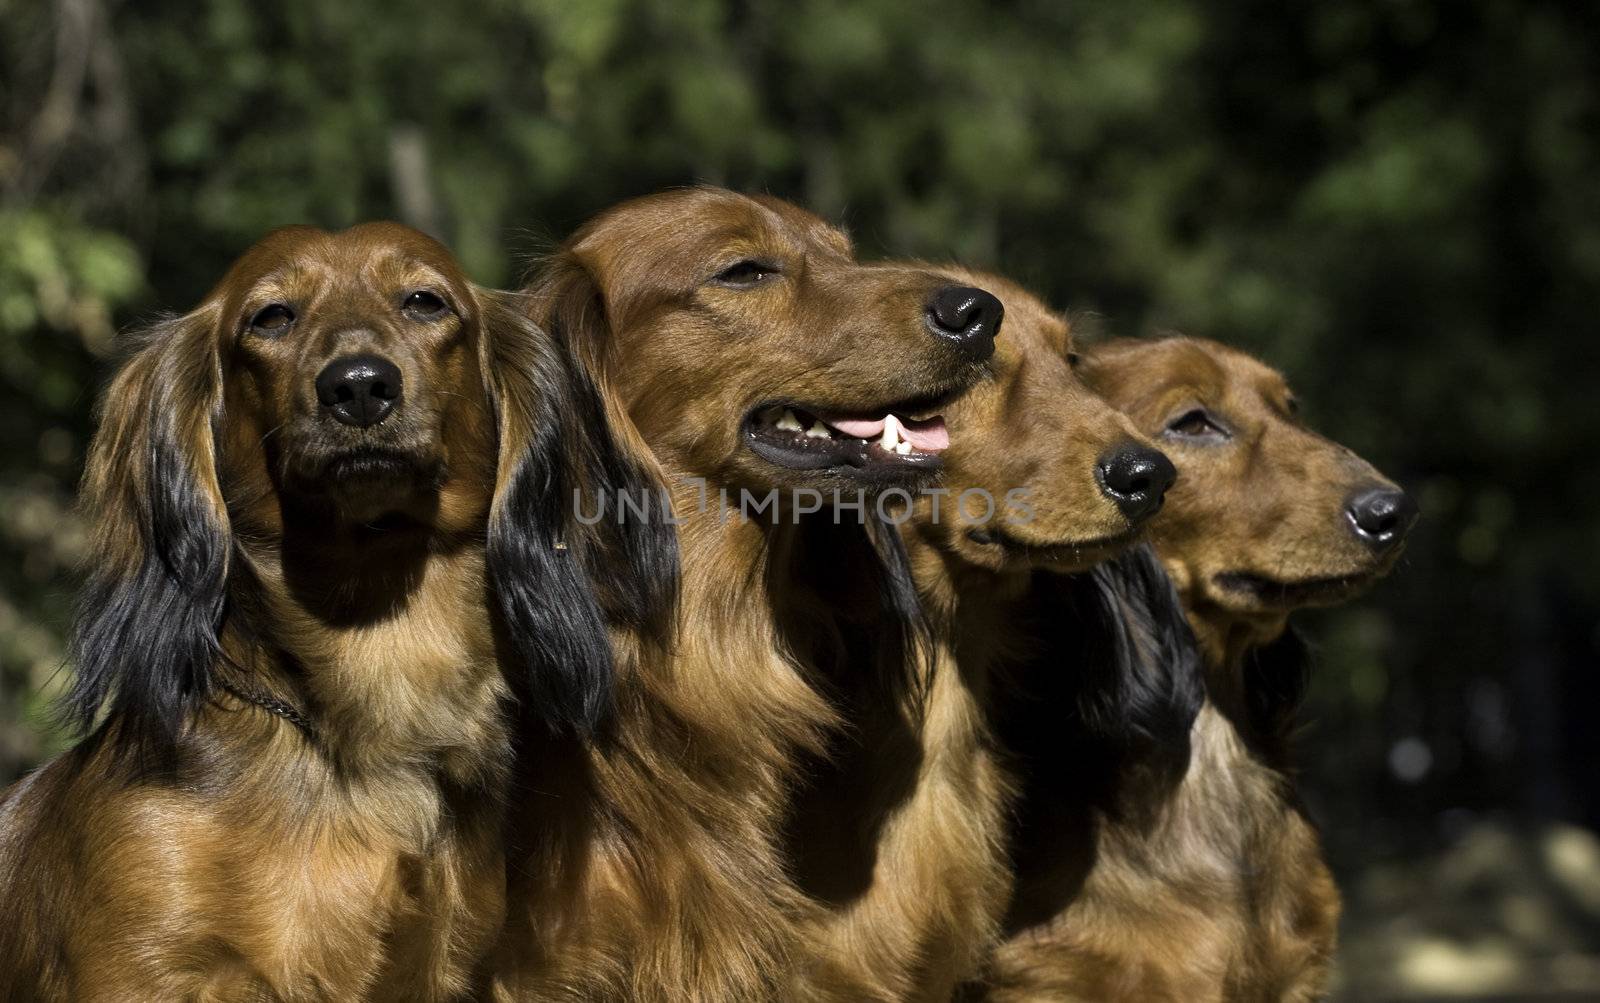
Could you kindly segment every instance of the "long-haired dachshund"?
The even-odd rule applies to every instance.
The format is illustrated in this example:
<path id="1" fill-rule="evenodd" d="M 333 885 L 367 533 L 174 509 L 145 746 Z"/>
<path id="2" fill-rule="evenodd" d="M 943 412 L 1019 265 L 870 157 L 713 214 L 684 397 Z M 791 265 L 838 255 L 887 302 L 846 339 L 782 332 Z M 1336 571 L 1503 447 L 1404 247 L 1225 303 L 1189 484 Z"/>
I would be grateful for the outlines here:
<path id="1" fill-rule="evenodd" d="M 1011 663 L 1035 655 L 1032 593 L 1037 573 L 1079 573 L 1133 545 L 1173 478 L 1173 467 L 1124 417 L 1086 388 L 1068 365 L 1072 334 L 1067 320 L 1021 288 L 1001 278 L 946 268 L 952 281 L 993 291 L 1005 305 L 1006 327 L 984 379 L 944 409 L 950 436 L 940 493 L 923 498 L 902 530 L 932 636 L 931 683 L 920 720 L 861 691 L 845 702 L 853 724 L 831 770 L 821 770 L 802 804 L 790 841 L 805 888 L 832 906 L 815 933 L 829 955 L 852 967 L 858 985 L 840 984 L 834 999 L 948 1000 L 959 982 L 973 975 L 998 934 L 1012 882 L 1006 851 L 1011 790 L 1010 765 L 998 754 L 988 718 L 992 693 Z M 1090 618 L 1084 629 L 1112 629 L 1099 608 L 1058 606 L 1049 615 L 1070 620 Z M 1064 657 L 1054 673 L 1086 673 L 1098 669 Z"/>
<path id="2" fill-rule="evenodd" d="M 144 330 L 105 395 L 82 495 L 96 538 L 75 630 L 71 714 L 89 737 L 11 789 L 0 806 L 0 997 L 9 1000 L 444 1000 L 467 993 L 504 915 L 503 789 L 511 758 L 503 702 L 514 693 L 553 730 L 586 730 L 607 711 L 610 664 L 604 609 L 585 567 L 606 560 L 571 514 L 570 492 L 635 468 L 606 435 L 591 387 L 506 295 L 474 287 L 438 243 L 398 224 L 369 224 L 334 234 L 302 226 L 276 231 L 247 252 L 195 310 Z"/>
<path id="3" fill-rule="evenodd" d="M 1169 452 L 1181 473 L 1150 533 L 1203 654 L 1207 701 L 1195 723 L 1188 770 L 1169 782 L 1153 782 L 1138 760 L 1076 786 L 1075 795 L 1089 806 L 1083 826 L 1055 828 L 1057 857 L 1080 861 L 1071 882 L 1054 886 L 1024 861 L 1016 880 L 1057 893 L 1013 914 L 1013 938 L 998 950 L 990 974 L 989 998 L 1006 1000 L 1161 1001 L 1310 1001 L 1322 994 L 1335 940 L 1339 901 L 1315 832 L 1298 808 L 1285 762 L 1285 741 L 1304 678 L 1300 653 L 1284 626 L 1291 610 L 1346 599 L 1390 570 L 1418 513 L 1409 498 L 1358 456 L 1303 427 L 1283 377 L 1251 357 L 1212 342 L 1175 337 L 1156 341 L 1111 341 L 1084 354 L 1084 378 Z"/>
<path id="4" fill-rule="evenodd" d="M 560 758 L 535 745 L 527 757 L 527 817 L 513 827 L 527 846 L 514 862 L 508 933 L 494 980 L 497 998 L 582 1000 L 759 1000 L 792 998 L 814 946 L 799 934 L 799 920 L 813 908 L 794 887 L 774 843 L 805 750 L 815 750 L 836 719 L 816 687 L 816 663 L 840 657 L 847 627 L 884 624 L 880 595 L 898 594 L 859 519 L 873 516 L 874 490 L 921 485 L 936 468 L 947 437 L 937 407 L 984 372 L 1002 314 L 995 298 L 918 267 L 859 264 L 845 235 L 811 214 L 776 199 L 699 187 L 653 195 L 614 207 L 587 223 L 546 263 L 531 289 L 537 320 L 574 349 L 596 375 L 617 422 L 655 453 L 678 527 L 684 568 L 677 634 L 665 648 L 641 642 L 619 674 L 618 725 L 586 746 L 583 773 L 544 767 Z"/>

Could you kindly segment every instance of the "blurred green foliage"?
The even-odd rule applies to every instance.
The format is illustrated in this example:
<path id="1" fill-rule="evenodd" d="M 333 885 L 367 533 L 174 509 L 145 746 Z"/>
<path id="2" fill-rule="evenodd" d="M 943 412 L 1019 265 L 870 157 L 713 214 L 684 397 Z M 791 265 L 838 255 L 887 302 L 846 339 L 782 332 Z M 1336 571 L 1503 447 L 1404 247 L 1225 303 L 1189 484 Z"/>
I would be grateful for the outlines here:
<path id="1" fill-rule="evenodd" d="M 1599 742 L 1586 720 L 1600 693 L 1600 549 L 1596 322 L 1600 262 L 1600 21 L 1584 5 L 1538 0 L 1358 0 L 1337 4 L 896 0 L 493 0 L 469 6 L 414 2 L 0 0 L 0 408 L 0 780 L 47 750 L 36 695 L 60 663 L 68 566 L 82 544 L 68 506 L 113 325 L 194 303 L 237 253 L 272 226 L 398 217 L 443 236 L 480 282 L 513 283 L 533 256 L 608 202 L 665 186 L 705 181 L 789 196 L 849 225 L 864 253 L 952 258 L 1007 271 L 1110 334 L 1182 329 L 1255 349 L 1290 374 L 1317 423 L 1417 491 L 1427 516 L 1396 578 L 1356 607 L 1306 618 L 1322 655 L 1306 744 L 1307 787 L 1341 859 L 1430 847 L 1482 812 L 1600 823 Z"/>

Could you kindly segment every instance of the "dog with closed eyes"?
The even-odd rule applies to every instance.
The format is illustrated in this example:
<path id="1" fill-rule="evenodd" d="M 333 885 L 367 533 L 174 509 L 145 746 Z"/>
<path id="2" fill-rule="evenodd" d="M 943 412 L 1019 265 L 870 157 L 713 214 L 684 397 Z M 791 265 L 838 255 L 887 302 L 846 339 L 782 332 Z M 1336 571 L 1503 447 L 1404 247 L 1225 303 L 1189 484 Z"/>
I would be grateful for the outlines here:
<path id="1" fill-rule="evenodd" d="M 606 622 L 645 614 L 653 590 L 609 568 L 671 565 L 649 542 L 574 521 L 570 492 L 637 476 L 638 466 L 607 434 L 591 385 L 507 295 L 473 286 L 438 243 L 399 224 L 367 224 L 337 233 L 297 226 L 273 232 L 241 257 L 196 309 L 141 331 L 105 395 L 87 463 L 82 502 L 95 539 L 74 633 L 70 715 L 88 736 L 8 791 L 0 803 L 0 998 L 11 1000 L 453 1000 L 472 994 L 504 914 L 503 812 L 512 740 L 508 701 L 553 733 L 585 733 L 608 714 L 611 662 Z"/>
<path id="2" fill-rule="evenodd" d="M 561 768 L 571 747 L 530 742 L 523 777 L 506 938 L 493 973 L 495 999 L 586 1001 L 772 1000 L 804 998 L 806 980 L 832 961 L 801 921 L 817 908 L 797 889 L 778 849 L 778 829 L 809 760 L 840 721 L 824 695 L 828 668 L 858 650 L 883 685 L 904 696 L 916 685 L 903 674 L 901 614 L 914 604 L 892 538 L 874 528 L 875 497 L 887 489 L 915 490 L 937 470 L 948 436 L 938 413 L 944 402 L 983 374 L 1002 317 L 995 297 L 919 266 L 859 263 L 844 232 L 788 202 L 707 187 L 656 194 L 614 206 L 580 228 L 542 267 L 529 291 L 536 321 L 569 346 L 595 377 L 617 427 L 654 454 L 681 544 L 683 575 L 677 631 L 666 645 L 621 640 L 616 725 L 580 747 L 582 771 Z"/>

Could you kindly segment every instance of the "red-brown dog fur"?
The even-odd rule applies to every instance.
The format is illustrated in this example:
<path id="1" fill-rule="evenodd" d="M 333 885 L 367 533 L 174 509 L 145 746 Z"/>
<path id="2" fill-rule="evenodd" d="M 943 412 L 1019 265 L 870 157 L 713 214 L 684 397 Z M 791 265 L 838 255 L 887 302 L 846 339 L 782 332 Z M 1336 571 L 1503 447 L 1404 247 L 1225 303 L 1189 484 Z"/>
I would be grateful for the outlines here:
<path id="1" fill-rule="evenodd" d="M 1069 902 L 1050 918 L 1021 929 L 996 951 L 986 982 L 987 999 L 1215 1003 L 1316 1000 L 1323 994 L 1335 944 L 1339 897 L 1315 832 L 1299 809 L 1282 762 L 1281 720 L 1263 725 L 1253 714 L 1245 678 L 1245 655 L 1281 636 L 1293 608 L 1344 600 L 1389 570 L 1399 549 L 1375 553 L 1352 535 L 1344 510 L 1353 490 L 1389 485 L 1368 463 L 1299 423 L 1294 400 L 1281 376 L 1246 354 L 1206 340 L 1174 338 L 1155 341 L 1113 341 L 1086 351 L 1081 369 L 1086 380 L 1167 451 L 1179 469 L 1178 481 L 1149 530 L 1205 656 L 1208 696 L 1192 732 L 1192 757 L 1185 777 L 1150 803 L 1150 788 L 1129 782 L 1111 800 L 1118 810 L 1093 812 L 1091 846 L 1077 850 L 1087 871 Z M 1240 588 L 1238 575 L 1248 575 L 1262 587 Z"/>
<path id="2" fill-rule="evenodd" d="M 902 530 L 932 634 L 929 691 L 920 713 L 879 706 L 856 721 L 850 774 L 825 771 L 817 778 L 797 825 L 796 851 L 834 906 L 813 925 L 821 949 L 857 974 L 832 999 L 948 1000 L 960 982 L 974 975 L 998 935 L 1011 890 L 1007 837 L 1012 781 L 986 716 L 996 675 L 1008 661 L 1033 653 L 1020 628 L 1034 571 L 1079 572 L 1137 541 L 1139 523 L 1122 512 L 1097 484 L 1096 466 L 1110 450 L 1142 441 L 1128 420 L 1093 394 L 1068 366 L 1072 335 L 1066 319 L 1020 287 L 997 276 L 944 267 L 955 281 L 999 296 L 1007 314 L 988 375 L 944 410 L 952 442 L 944 458 L 939 511 L 924 497 Z M 993 512 L 970 495 L 962 512 L 962 494 L 980 490 L 995 502 Z M 912 739 L 897 742 L 887 722 L 899 725 Z M 864 869 L 851 883 L 840 876 Z M 868 693 L 856 705 L 874 706 Z"/>
<path id="3" fill-rule="evenodd" d="M 523 461 L 533 434 L 560 428 L 561 357 L 504 295 L 473 287 L 442 246 L 405 226 L 371 223 L 335 234 L 300 226 L 274 232 L 243 256 L 195 310 L 149 330 L 108 389 L 86 469 L 83 506 L 97 533 L 77 657 L 88 719 L 109 699 L 111 715 L 87 741 L 17 784 L 0 803 L 0 998 L 36 1000 L 447 1000 L 468 994 L 504 917 L 502 815 L 510 756 L 503 645 L 490 610 L 486 531 L 512 532 L 497 489 Z M 312 380 L 332 357 L 378 350 L 400 367 L 406 391 L 387 421 L 358 431 L 329 419 Z M 171 610 L 187 610 L 201 656 L 190 679 L 163 684 L 174 702 L 164 716 L 144 710 L 162 693 Z M 120 676 L 98 691 L 93 665 L 133 659 Z M 555 432 L 564 449 L 531 459 L 556 463 L 575 442 Z"/>
<path id="4" fill-rule="evenodd" d="M 837 720 L 811 675 L 819 653 L 832 650 L 843 610 L 859 603 L 876 612 L 863 564 L 872 554 L 847 532 L 826 534 L 821 552 L 794 526 L 718 515 L 718 491 L 857 487 L 843 475 L 773 466 L 744 446 L 742 422 L 765 401 L 793 401 L 832 411 L 870 413 L 897 401 L 948 394 L 981 374 L 981 367 L 948 353 L 924 326 L 925 302 L 946 280 L 918 267 L 860 265 L 844 233 L 780 200 L 698 188 L 663 193 L 616 206 L 585 225 L 546 263 L 531 288 L 537 321 L 567 341 L 596 374 L 617 422 L 654 452 L 677 519 L 683 559 L 681 606 L 675 643 L 665 652 L 638 645 L 622 678 L 616 729 L 582 748 L 583 770 L 529 768 L 528 816 L 515 827 L 525 845 L 513 865 L 510 920 L 495 972 L 495 998 L 509 1000 L 766 1000 L 803 996 L 834 967 L 801 933 L 816 908 L 795 887 L 774 843 L 806 750 L 817 750 Z M 800 572 L 808 562 L 831 563 L 832 590 L 810 588 Z M 719 280 L 744 261 L 749 282 Z"/>

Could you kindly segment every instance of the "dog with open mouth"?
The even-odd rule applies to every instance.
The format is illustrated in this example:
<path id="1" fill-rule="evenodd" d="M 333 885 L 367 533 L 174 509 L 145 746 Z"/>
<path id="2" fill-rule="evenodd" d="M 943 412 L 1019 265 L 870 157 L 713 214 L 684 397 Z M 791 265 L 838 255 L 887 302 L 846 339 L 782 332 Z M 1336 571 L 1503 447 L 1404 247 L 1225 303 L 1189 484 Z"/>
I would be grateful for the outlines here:
<path id="1" fill-rule="evenodd" d="M 602 324 L 610 330 L 649 329 L 671 333 L 632 340 L 613 335 L 593 346 L 616 401 L 624 402 L 632 424 L 670 471 L 730 487 L 756 489 L 804 487 L 825 490 L 923 482 L 939 469 L 939 455 L 949 443 L 938 406 L 984 373 L 1004 311 L 993 295 L 914 268 L 857 263 L 844 233 L 775 199 L 739 197 L 693 188 L 619 206 L 591 223 L 568 243 L 559 261 L 585 263 L 606 295 L 581 296 L 568 289 L 559 306 L 580 315 L 567 318 L 569 330 Z M 638 234 L 613 246 L 602 239 L 626 228 Z"/>
<path id="2" fill-rule="evenodd" d="M 498 999 L 647 1000 L 788 998 L 791 976 L 817 948 L 803 939 L 800 919 L 815 907 L 793 885 L 774 842 L 806 750 L 815 750 L 838 721 L 817 687 L 820 664 L 840 656 L 846 630 L 892 649 L 910 610 L 884 610 L 894 550 L 873 527 L 873 492 L 916 489 L 936 475 L 949 440 L 940 411 L 951 398 L 987 372 L 1003 313 L 996 297 L 917 266 L 860 264 L 845 233 L 792 204 L 713 188 L 689 188 L 615 205 L 581 227 L 542 267 L 530 287 L 534 318 L 562 339 L 596 376 L 616 425 L 654 455 L 682 546 L 682 585 L 677 634 L 662 644 L 618 640 L 632 655 L 621 673 L 616 726 L 584 746 L 584 775 L 547 767 L 560 759 L 530 743 L 525 770 L 529 813 L 515 828 L 527 849 L 514 864 L 509 928 L 493 974 Z M 745 497 L 775 499 L 768 510 L 741 509 Z M 562 819 L 551 817 L 551 801 L 570 807 Z"/>
<path id="3" fill-rule="evenodd" d="M 1113 340 L 1085 351 L 1083 377 L 1173 457 L 1181 476 L 1149 531 L 1202 654 L 1206 699 L 1194 723 L 1188 768 L 1174 778 L 1152 781 L 1142 764 L 1078 784 L 1070 797 L 1088 803 L 1081 825 L 1059 827 L 1056 853 L 1082 859 L 1049 907 L 1014 917 L 1012 936 L 996 953 L 982 998 L 1000 1000 L 1077 999 L 1143 1001 L 1309 1001 L 1322 998 L 1335 944 L 1340 900 L 1315 831 L 1294 799 L 1286 746 L 1305 677 L 1304 653 L 1285 624 L 1293 609 L 1344 601 L 1390 571 L 1418 514 L 1410 498 L 1363 459 L 1300 424 L 1296 401 L 1281 375 L 1244 353 L 1207 340 L 1175 337 L 1150 341 Z M 1017 880 L 1043 890 L 1057 886 L 1025 866 Z"/>
<path id="4" fill-rule="evenodd" d="M 71 716 L 89 735 L 0 798 L 0 998 L 38 1001 L 163 999 L 448 1000 L 464 998 L 503 921 L 503 808 L 512 755 L 504 705 L 514 694 L 553 731 L 583 731 L 605 713 L 611 665 L 602 593 L 587 567 L 636 567 L 570 516 L 569 488 L 640 471 L 594 419 L 600 407 L 565 355 L 502 294 L 474 286 L 437 242 L 399 224 L 366 224 L 339 233 L 298 226 L 275 231 L 243 255 L 197 309 L 143 331 L 106 394 L 85 470 L 84 510 L 96 533 L 74 636 Z"/>
<path id="5" fill-rule="evenodd" d="M 1173 465 L 1123 416 L 1089 391 L 1070 366 L 1071 332 L 1068 321 L 1018 285 L 996 276 L 942 267 L 951 281 L 997 293 L 1006 310 L 1006 329 L 983 380 L 944 408 L 950 436 L 940 494 L 923 497 L 901 529 L 931 634 L 926 700 L 914 708 L 870 686 L 870 674 L 855 671 L 834 682 L 840 714 L 850 721 L 817 765 L 790 825 L 788 843 L 802 887 L 827 906 L 813 933 L 828 955 L 852 969 L 846 981 L 818 976 L 800 999 L 947 1000 L 960 982 L 974 974 L 997 935 L 1009 898 L 1011 871 L 1006 852 L 1011 783 L 1009 766 L 998 752 L 988 718 L 991 691 L 1009 663 L 1035 654 L 1028 638 L 1036 577 L 1078 574 L 1134 545 L 1174 478 Z M 1054 672 L 1084 671 L 1066 658 Z M 1071 618 L 1075 612 L 1061 607 L 1047 615 Z"/>

